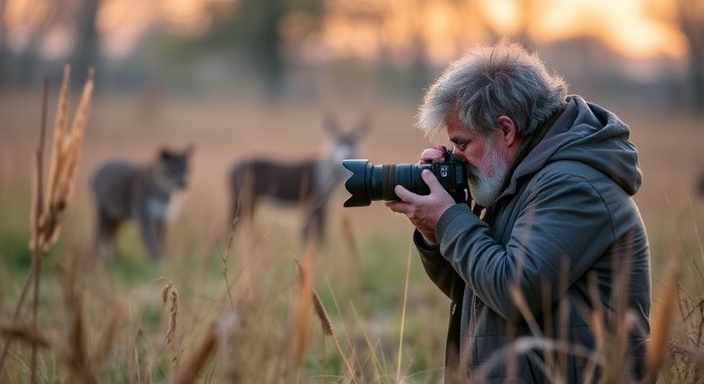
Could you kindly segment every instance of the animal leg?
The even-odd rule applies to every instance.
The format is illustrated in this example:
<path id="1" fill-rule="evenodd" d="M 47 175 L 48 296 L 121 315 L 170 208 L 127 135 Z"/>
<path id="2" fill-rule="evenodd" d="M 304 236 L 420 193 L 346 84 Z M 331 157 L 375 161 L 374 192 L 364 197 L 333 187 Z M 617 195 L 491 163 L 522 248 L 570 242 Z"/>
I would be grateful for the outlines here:
<path id="1" fill-rule="evenodd" d="M 103 257 L 109 260 L 113 260 L 119 256 L 119 254 L 116 242 L 116 235 L 120 224 L 120 220 L 113 219 L 106 214 L 103 210 L 99 210 L 97 221 L 97 228 L 94 247 L 94 251 L 99 257 Z"/>
<path id="2" fill-rule="evenodd" d="M 324 204 L 313 209 L 305 215 L 303 229 L 303 238 L 304 242 L 314 241 L 318 244 L 321 244 L 324 240 L 325 232 L 325 216 L 326 212 Z"/>
<path id="3" fill-rule="evenodd" d="M 159 239 L 159 231 L 157 222 L 149 217 L 145 212 L 140 215 L 139 224 L 140 233 L 145 247 L 149 256 L 153 260 L 158 260 L 161 256 L 162 248 Z"/>
<path id="4" fill-rule="evenodd" d="M 156 220 L 154 224 L 155 232 L 159 250 L 161 250 L 156 254 L 160 255 L 166 248 L 166 222 L 163 220 Z"/>

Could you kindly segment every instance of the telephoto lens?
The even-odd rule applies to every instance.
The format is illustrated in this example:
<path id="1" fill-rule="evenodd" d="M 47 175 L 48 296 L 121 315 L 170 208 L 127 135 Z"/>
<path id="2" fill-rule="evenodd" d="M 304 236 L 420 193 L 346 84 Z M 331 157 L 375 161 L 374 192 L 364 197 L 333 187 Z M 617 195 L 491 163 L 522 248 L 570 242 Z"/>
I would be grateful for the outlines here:
<path id="1" fill-rule="evenodd" d="M 438 179 L 440 183 L 453 197 L 458 202 L 466 201 L 468 190 L 466 167 L 466 163 L 451 159 L 450 161 L 424 164 L 394 164 L 374 165 L 366 159 L 347 159 L 342 161 L 343 166 L 353 173 L 345 183 L 345 187 L 352 196 L 344 202 L 344 207 L 351 207 L 368 206 L 374 200 L 393 201 L 400 200 L 393 190 L 396 185 L 400 185 L 417 194 L 426 195 L 430 193 L 429 188 L 421 178 L 421 171 L 428 168 Z"/>

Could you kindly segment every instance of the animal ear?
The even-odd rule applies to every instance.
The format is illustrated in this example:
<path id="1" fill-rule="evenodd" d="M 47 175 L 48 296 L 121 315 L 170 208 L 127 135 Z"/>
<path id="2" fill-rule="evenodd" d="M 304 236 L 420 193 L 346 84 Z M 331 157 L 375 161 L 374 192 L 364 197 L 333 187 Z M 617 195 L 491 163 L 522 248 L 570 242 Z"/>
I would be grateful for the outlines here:
<path id="1" fill-rule="evenodd" d="M 173 153 L 172 150 L 166 147 L 161 147 L 158 152 L 158 157 L 160 160 L 164 160 L 173 157 Z"/>
<path id="2" fill-rule="evenodd" d="M 368 113 L 363 115 L 360 121 L 353 130 L 356 138 L 360 138 L 366 135 L 371 131 L 372 121 L 371 115 Z"/>
<path id="3" fill-rule="evenodd" d="M 195 150 L 195 144 L 193 143 L 189 143 L 184 149 L 183 151 L 184 155 L 189 156 L 191 156 Z"/>
<path id="4" fill-rule="evenodd" d="M 323 121 L 323 128 L 326 132 L 335 136 L 340 133 L 339 124 L 337 118 L 333 112 L 329 112 L 324 115 Z"/>

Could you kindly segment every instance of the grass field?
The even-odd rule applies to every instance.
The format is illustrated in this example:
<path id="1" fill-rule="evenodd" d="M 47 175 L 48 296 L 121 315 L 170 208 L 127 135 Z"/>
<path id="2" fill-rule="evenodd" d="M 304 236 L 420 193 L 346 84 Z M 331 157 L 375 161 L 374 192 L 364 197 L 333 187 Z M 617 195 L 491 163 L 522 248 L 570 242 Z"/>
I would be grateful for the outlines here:
<path id="1" fill-rule="evenodd" d="M 441 381 L 448 302 L 426 278 L 409 241 L 410 223 L 377 203 L 367 208 L 341 208 L 347 192 L 340 187 L 331 208 L 327 242 L 318 250 L 303 249 L 298 238 L 298 210 L 266 205 L 249 232 L 238 233 L 230 243 L 225 214 L 228 204 L 225 186 L 226 170 L 237 160 L 257 154 L 290 161 L 321 153 L 328 144 L 321 128 L 323 114 L 334 111 L 345 129 L 355 124 L 366 112 L 372 115 L 373 127 L 358 149 L 358 155 L 378 164 L 414 162 L 428 142 L 413 125 L 417 105 L 410 102 L 377 102 L 372 111 L 366 102 L 289 103 L 271 107 L 238 97 L 144 99 L 143 95 L 96 95 L 93 101 L 76 180 L 76 188 L 59 242 L 44 262 L 39 299 L 39 334 L 44 338 L 36 371 L 40 383 L 91 377 L 110 383 L 184 382 L 197 367 L 199 382 L 303 383 L 318 382 L 436 383 Z M 684 306 L 701 315 L 703 206 L 693 187 L 704 167 L 704 124 L 691 118 L 611 107 L 631 128 L 639 153 L 645 182 L 637 198 L 651 241 L 654 294 L 659 295 L 667 261 L 678 251 L 685 255 L 684 273 L 680 281 Z M 180 213 L 170 227 L 167 256 L 158 264 L 148 262 L 134 227 L 127 227 L 119 240 L 125 256 L 117 264 L 96 263 L 89 251 L 94 219 L 87 188 L 91 171 L 104 159 L 121 157 L 147 163 L 161 144 L 178 147 L 194 142 L 196 149 L 189 188 L 180 199 Z M 8 327 L 22 287 L 30 271 L 29 231 L 30 197 L 35 152 L 39 136 L 41 94 L 16 92 L 0 95 L 0 324 Z M 30 377 L 28 335 L 11 336 L 9 331 L 0 335 L 0 346 L 13 340 L 0 382 L 27 383 Z M 692 339 L 687 327 L 698 322 L 681 312 L 672 335 L 700 349 L 701 341 Z M 310 284 L 327 313 L 315 316 L 309 306 L 316 304 L 301 295 L 301 284 Z M 675 377 L 684 382 L 697 377 L 673 369 Z M 333 335 L 327 335 L 318 318 L 329 321 Z M 51 102 L 48 116 L 55 116 L 55 101 Z M 297 273 L 297 261 L 303 265 L 303 278 Z M 218 340 L 217 351 L 207 342 Z"/>

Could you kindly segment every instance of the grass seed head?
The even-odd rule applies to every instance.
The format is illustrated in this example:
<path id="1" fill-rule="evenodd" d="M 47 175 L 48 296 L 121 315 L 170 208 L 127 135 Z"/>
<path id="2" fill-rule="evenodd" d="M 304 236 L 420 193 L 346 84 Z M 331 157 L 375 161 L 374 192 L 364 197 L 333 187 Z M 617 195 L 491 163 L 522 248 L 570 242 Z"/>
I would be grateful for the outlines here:
<path id="1" fill-rule="evenodd" d="M 61 222 L 69 203 L 74 188 L 82 141 L 84 136 L 90 102 L 94 86 L 94 78 L 92 68 L 85 85 L 71 131 L 66 126 L 69 93 L 70 73 L 70 68 L 67 64 L 64 69 L 63 79 L 59 95 L 56 123 L 54 129 L 48 176 L 41 204 L 43 208 L 40 212 L 33 210 L 32 222 L 37 224 L 30 243 L 31 249 L 38 249 L 46 252 L 58 239 L 61 227 Z M 35 200 L 40 192 L 34 191 Z M 35 172 L 36 179 L 43 176 Z M 35 181 L 36 186 L 42 185 Z"/>

